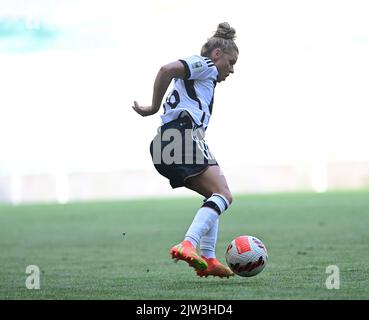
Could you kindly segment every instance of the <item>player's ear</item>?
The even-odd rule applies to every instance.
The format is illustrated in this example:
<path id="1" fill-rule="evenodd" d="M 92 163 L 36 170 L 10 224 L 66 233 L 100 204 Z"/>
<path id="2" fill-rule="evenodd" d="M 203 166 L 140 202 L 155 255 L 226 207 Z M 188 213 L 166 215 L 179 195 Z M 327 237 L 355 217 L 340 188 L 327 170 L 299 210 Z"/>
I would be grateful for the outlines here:
<path id="1" fill-rule="evenodd" d="M 216 61 L 217 60 L 222 56 L 223 52 L 221 48 L 214 48 L 212 52 L 211 53 L 211 57 L 213 61 Z"/>

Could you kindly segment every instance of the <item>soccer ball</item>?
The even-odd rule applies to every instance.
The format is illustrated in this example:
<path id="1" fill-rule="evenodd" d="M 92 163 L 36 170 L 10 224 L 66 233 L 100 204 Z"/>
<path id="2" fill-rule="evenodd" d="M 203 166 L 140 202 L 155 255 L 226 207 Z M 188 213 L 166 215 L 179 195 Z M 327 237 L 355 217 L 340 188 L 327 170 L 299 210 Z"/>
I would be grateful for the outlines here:
<path id="1" fill-rule="evenodd" d="M 268 257 L 267 250 L 262 241 L 255 237 L 247 235 L 243 235 L 238 237 L 231 241 L 226 251 L 226 261 L 230 269 L 236 274 L 240 276 L 247 277 L 251 277 L 256 275 L 261 272 L 264 268 L 266 264 Z"/>

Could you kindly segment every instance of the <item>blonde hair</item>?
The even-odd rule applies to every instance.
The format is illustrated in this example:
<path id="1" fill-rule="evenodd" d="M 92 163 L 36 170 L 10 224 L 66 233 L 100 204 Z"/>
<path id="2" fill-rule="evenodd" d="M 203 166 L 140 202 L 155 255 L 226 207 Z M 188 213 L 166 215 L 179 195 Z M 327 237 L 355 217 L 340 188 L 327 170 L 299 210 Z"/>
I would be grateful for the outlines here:
<path id="1" fill-rule="evenodd" d="M 201 55 L 209 58 L 211 53 L 215 48 L 219 48 L 223 50 L 223 52 L 229 53 L 230 51 L 234 50 L 238 53 L 239 51 L 237 46 L 234 41 L 236 32 L 235 29 L 230 26 L 227 22 L 224 22 L 219 24 L 217 29 L 214 35 L 210 38 L 208 40 L 203 46 L 201 50 Z"/>

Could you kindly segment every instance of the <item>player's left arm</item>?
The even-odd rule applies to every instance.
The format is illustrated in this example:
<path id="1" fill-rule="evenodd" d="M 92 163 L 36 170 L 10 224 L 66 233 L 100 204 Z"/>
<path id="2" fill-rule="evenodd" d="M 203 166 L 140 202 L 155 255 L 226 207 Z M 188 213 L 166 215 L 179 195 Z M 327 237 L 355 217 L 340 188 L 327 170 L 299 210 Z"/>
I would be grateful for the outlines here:
<path id="1" fill-rule="evenodd" d="M 161 67 L 155 79 L 153 93 L 152 102 L 151 106 L 141 106 L 136 100 L 134 103 L 133 109 L 142 116 L 148 116 L 157 113 L 160 108 L 164 95 L 168 88 L 173 78 L 178 78 L 183 79 L 186 77 L 186 73 L 185 66 L 180 61 L 176 61 L 165 65 Z"/>

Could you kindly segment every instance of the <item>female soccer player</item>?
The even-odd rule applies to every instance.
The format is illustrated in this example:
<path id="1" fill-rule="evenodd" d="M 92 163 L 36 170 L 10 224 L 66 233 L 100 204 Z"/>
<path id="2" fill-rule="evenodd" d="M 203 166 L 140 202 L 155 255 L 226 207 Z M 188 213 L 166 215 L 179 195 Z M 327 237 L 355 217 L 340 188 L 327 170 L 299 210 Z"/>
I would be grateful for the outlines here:
<path id="1" fill-rule="evenodd" d="M 162 125 L 150 146 L 150 151 L 156 170 L 162 175 L 169 179 L 172 188 L 185 187 L 195 191 L 206 198 L 202 206 L 197 213 L 185 236 L 184 240 L 170 249 L 170 253 L 173 259 L 185 261 L 196 270 L 197 275 L 206 277 L 210 275 L 221 277 L 233 276 L 233 272 L 216 259 L 215 253 L 218 231 L 219 216 L 228 208 L 232 201 L 232 196 L 225 178 L 221 171 L 219 166 L 204 140 L 204 136 L 212 113 L 214 92 L 216 84 L 226 79 L 234 70 L 234 66 L 237 60 L 239 51 L 234 41 L 235 35 L 235 29 L 225 22 L 218 25 L 217 32 L 202 46 L 201 55 L 194 55 L 188 58 L 170 63 L 161 67 L 155 79 L 151 106 L 142 106 L 135 100 L 133 109 L 142 116 L 148 116 L 157 113 L 161 105 L 163 97 L 170 83 L 174 79 L 173 88 L 163 105 L 164 113 L 161 117 Z M 196 248 L 200 244 L 201 256 L 197 253 Z"/>

